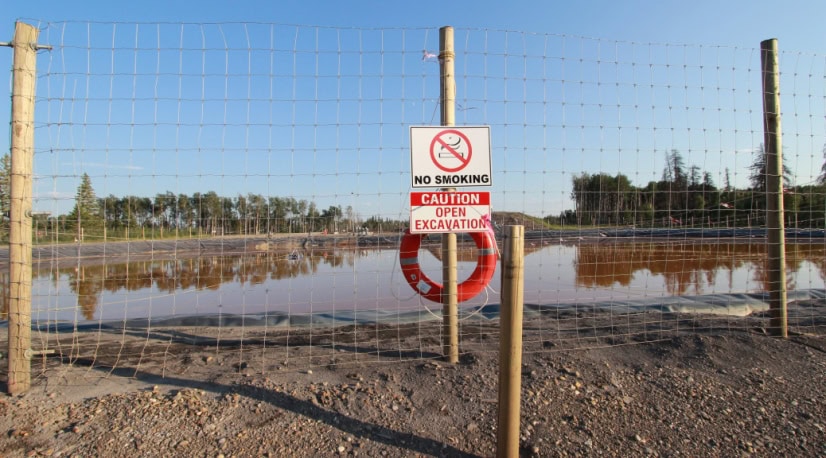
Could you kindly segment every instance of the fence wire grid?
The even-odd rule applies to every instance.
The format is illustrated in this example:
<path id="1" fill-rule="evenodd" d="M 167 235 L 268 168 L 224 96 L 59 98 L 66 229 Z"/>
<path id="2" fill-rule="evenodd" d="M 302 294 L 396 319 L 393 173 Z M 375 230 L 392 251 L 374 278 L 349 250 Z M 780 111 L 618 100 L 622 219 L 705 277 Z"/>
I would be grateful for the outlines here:
<path id="1" fill-rule="evenodd" d="M 40 42 L 52 48 L 38 52 L 34 160 L 33 346 L 60 357 L 42 356 L 43 370 L 52 362 L 163 372 L 195 346 L 244 369 L 266 373 L 280 368 L 434 357 L 441 355 L 441 305 L 423 299 L 404 281 L 399 262 L 399 242 L 410 218 L 411 158 L 410 127 L 440 124 L 439 29 L 357 29 L 253 23 L 202 24 L 57 22 L 40 24 Z M 484 29 L 455 29 L 456 125 L 491 128 L 493 231 L 515 224 L 525 225 L 525 350 L 548 351 L 643 342 L 714 329 L 734 332 L 765 327 L 768 320 L 766 190 L 760 48 L 626 42 L 573 36 Z M 823 334 L 826 272 L 826 83 L 826 57 L 784 50 L 780 52 L 789 323 L 793 331 Z M 488 289 L 460 306 L 460 340 L 478 351 L 497 351 L 500 278 L 498 271 Z M 430 237 L 418 255 L 425 273 L 439 282 L 441 259 L 438 237 Z M 476 248 L 460 236 L 459 279 L 467 277 L 476 265 Z M 8 180 L 8 154 L 1 165 Z"/>

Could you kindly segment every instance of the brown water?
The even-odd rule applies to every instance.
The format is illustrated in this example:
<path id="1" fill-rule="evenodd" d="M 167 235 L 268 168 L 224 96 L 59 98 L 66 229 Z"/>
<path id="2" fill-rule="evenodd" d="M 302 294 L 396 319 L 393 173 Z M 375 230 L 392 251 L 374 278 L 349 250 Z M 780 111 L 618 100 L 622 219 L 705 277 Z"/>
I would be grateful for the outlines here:
<path id="1" fill-rule="evenodd" d="M 404 281 L 399 269 L 397 251 L 388 250 L 306 251 L 300 259 L 289 259 L 287 254 L 260 254 L 240 256 L 208 256 L 189 259 L 161 260 L 60 268 L 45 268 L 35 272 L 33 282 L 33 319 L 37 321 L 89 321 L 223 313 L 239 314 L 323 312 L 341 310 L 408 310 L 425 307 L 437 311 L 441 306 L 419 298 Z M 693 241 L 681 242 L 620 242 L 577 244 L 526 245 L 525 274 L 525 302 L 541 304 L 576 303 L 683 295 L 759 292 L 767 289 L 766 247 L 762 244 Z M 788 289 L 824 288 L 826 282 L 826 244 L 791 244 L 787 245 Z M 500 280 L 498 271 L 488 291 L 461 305 L 497 303 Z M 440 261 L 423 249 L 419 257 L 425 273 L 432 278 L 440 279 Z M 470 251 L 460 256 L 459 279 L 465 278 L 474 267 L 474 253 Z"/>

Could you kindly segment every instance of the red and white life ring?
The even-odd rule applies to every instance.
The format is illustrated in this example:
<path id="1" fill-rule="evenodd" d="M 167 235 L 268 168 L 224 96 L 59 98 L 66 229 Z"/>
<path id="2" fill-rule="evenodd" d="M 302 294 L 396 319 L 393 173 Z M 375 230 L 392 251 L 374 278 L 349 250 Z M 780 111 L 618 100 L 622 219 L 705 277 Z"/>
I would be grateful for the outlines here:
<path id="1" fill-rule="evenodd" d="M 463 282 L 457 285 L 457 303 L 471 299 L 483 290 L 492 278 L 496 268 L 497 258 L 496 242 L 489 232 L 474 232 L 469 234 L 475 242 L 478 250 L 477 266 L 468 278 Z M 429 278 L 421 271 L 418 258 L 418 254 L 424 234 L 411 234 L 408 229 L 403 237 L 400 246 L 400 265 L 405 278 L 410 286 L 422 296 L 434 302 L 442 303 L 443 285 L 435 282 Z"/>

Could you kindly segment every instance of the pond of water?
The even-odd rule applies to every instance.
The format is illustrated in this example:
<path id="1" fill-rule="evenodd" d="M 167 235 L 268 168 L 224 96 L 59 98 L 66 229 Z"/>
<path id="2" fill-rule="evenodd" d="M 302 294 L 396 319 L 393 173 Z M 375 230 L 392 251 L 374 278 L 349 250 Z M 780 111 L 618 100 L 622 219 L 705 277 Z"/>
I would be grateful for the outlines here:
<path id="1" fill-rule="evenodd" d="M 376 310 L 403 311 L 424 308 L 439 310 L 441 306 L 416 296 L 401 274 L 396 250 L 358 249 L 331 251 L 306 251 L 297 258 L 286 253 L 264 253 L 241 256 L 203 256 L 196 258 L 144 261 L 58 268 L 45 266 L 33 273 L 33 320 L 38 321 L 90 321 L 222 313 L 251 314 L 279 312 L 292 314 L 349 310 Z M 525 248 L 525 302 L 539 304 L 563 304 L 700 294 L 757 292 L 767 290 L 766 244 L 754 243 L 688 240 L 681 242 L 619 242 L 571 244 L 530 244 Z M 787 244 L 787 272 L 789 289 L 823 288 L 826 281 L 826 244 Z M 461 306 L 499 303 L 500 274 L 498 270 L 487 290 Z M 419 259 L 426 274 L 440 283 L 441 262 L 433 252 L 423 249 Z M 465 279 L 475 267 L 475 248 L 459 252 L 459 279 Z"/>

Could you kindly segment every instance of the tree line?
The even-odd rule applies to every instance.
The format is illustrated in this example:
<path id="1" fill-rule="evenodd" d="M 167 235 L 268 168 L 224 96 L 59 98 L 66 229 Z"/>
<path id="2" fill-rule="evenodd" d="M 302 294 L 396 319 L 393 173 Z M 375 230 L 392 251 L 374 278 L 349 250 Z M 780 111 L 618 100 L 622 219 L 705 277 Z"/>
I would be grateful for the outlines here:
<path id="1" fill-rule="evenodd" d="M 104 228 L 108 231 L 124 232 L 137 229 L 150 228 L 158 232 L 160 237 L 171 231 L 196 231 L 200 234 L 211 235 L 255 235 L 277 233 L 344 232 L 353 233 L 366 231 L 397 230 L 403 222 L 373 216 L 363 221 L 352 207 L 331 206 L 320 210 L 315 202 L 291 197 L 265 196 L 253 193 L 231 197 L 220 196 L 214 191 L 192 194 L 158 193 L 153 197 L 127 196 L 119 197 L 112 195 L 100 198 L 95 196 L 89 176 L 84 173 L 77 191 L 74 209 L 59 222 L 67 232 L 81 228 L 85 231 L 99 232 Z"/>
<path id="2" fill-rule="evenodd" d="M 107 236 L 131 238 L 145 236 L 147 230 L 154 237 L 196 235 L 248 235 L 278 233 L 396 231 L 406 226 L 406 222 L 373 216 L 363 220 L 352 207 L 330 206 L 321 210 L 315 202 L 291 197 L 266 196 L 252 193 L 232 197 L 220 196 L 214 191 L 178 194 L 168 191 L 151 196 L 96 196 L 90 176 L 84 173 L 76 192 L 74 206 L 68 214 L 62 215 L 35 214 L 33 218 L 36 231 L 35 237 L 63 240 L 98 238 Z M 8 215 L 10 204 L 9 186 L 11 173 L 10 159 L 8 153 L 0 159 L 0 207 L 4 215 Z M 0 229 L 3 238 L 8 238 L 8 218 L 2 218 Z"/>
<path id="3" fill-rule="evenodd" d="M 750 187 L 741 190 L 732 186 L 727 168 L 722 187 L 716 186 L 710 174 L 693 165 L 687 167 L 681 153 L 675 149 L 666 154 L 666 163 L 660 180 L 652 181 L 641 187 L 633 185 L 628 177 L 622 174 L 611 175 L 604 173 L 591 174 L 584 172 L 572 178 L 571 198 L 574 202 L 574 209 L 565 211 L 558 217 L 545 217 L 546 221 L 562 224 L 589 225 L 635 225 L 661 227 L 688 226 L 696 227 L 733 226 L 764 226 L 764 211 L 766 207 L 766 156 L 762 146 L 755 153 L 749 176 Z M 819 177 L 815 184 L 796 186 L 792 184 L 791 172 L 787 166 L 783 165 L 784 203 L 788 227 L 823 227 L 826 216 L 826 162 Z"/>
<path id="4" fill-rule="evenodd" d="M 148 229 L 153 237 L 176 235 L 211 235 L 328 232 L 397 231 L 407 226 L 407 222 L 374 216 L 363 221 L 352 207 L 330 206 L 322 210 L 312 201 L 290 197 L 267 196 L 251 193 L 232 197 L 220 196 L 214 191 L 191 194 L 159 193 L 154 196 L 96 196 L 90 177 L 84 173 L 77 189 L 74 208 L 66 215 L 34 215 L 36 238 L 42 233 L 55 234 L 53 239 L 62 240 L 103 236 L 131 238 L 138 230 L 143 237 Z M 750 187 L 739 189 L 732 186 L 726 168 L 723 186 L 717 187 L 709 173 L 694 165 L 687 166 L 679 151 L 673 150 L 666 154 L 666 163 L 660 180 L 636 187 L 624 174 L 590 173 L 584 172 L 573 177 L 571 195 L 575 207 L 564 211 L 558 216 L 547 216 L 543 219 L 551 224 L 586 226 L 605 226 L 628 225 L 659 227 L 689 226 L 694 227 L 735 227 L 764 225 L 766 174 L 765 154 L 761 145 L 750 167 Z M 826 161 L 815 184 L 793 186 L 789 169 L 783 165 L 784 203 L 789 227 L 823 227 L 826 222 Z M 9 153 L 0 158 L 0 210 L 8 216 L 10 200 L 9 190 L 11 170 Z M 8 235 L 8 219 L 2 218 L 0 229 L 3 239 Z M 826 145 L 823 151 L 826 160 Z"/>

